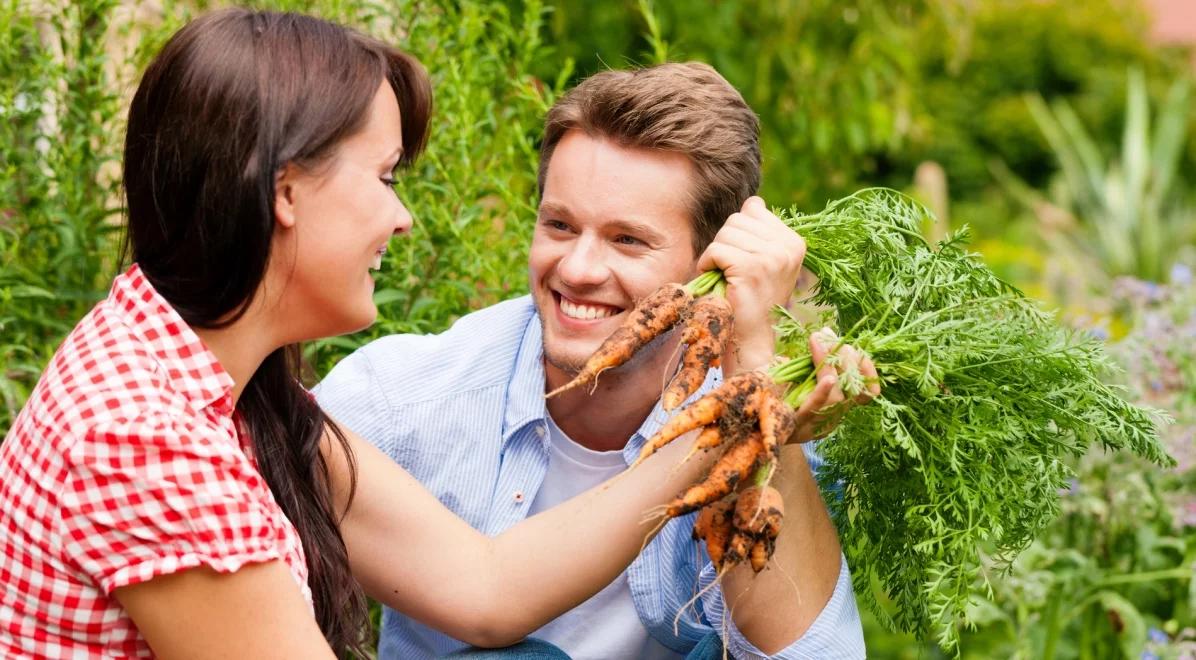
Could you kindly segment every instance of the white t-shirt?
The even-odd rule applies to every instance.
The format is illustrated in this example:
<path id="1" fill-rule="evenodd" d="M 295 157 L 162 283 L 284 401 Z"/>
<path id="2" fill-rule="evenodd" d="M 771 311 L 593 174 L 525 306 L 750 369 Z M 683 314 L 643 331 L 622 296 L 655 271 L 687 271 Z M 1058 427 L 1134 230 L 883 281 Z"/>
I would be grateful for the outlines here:
<path id="1" fill-rule="evenodd" d="M 611 583 L 591 598 L 534 632 L 530 636 L 550 642 L 559 647 L 575 660 L 617 660 L 621 659 L 674 660 L 682 656 L 653 639 L 641 622 L 632 599 L 626 570 Z M 623 472 L 628 468 L 620 450 L 601 452 L 591 450 L 576 443 L 562 432 L 549 416 L 548 425 L 550 453 L 549 466 L 543 482 L 530 508 L 529 516 L 548 509 Z"/>

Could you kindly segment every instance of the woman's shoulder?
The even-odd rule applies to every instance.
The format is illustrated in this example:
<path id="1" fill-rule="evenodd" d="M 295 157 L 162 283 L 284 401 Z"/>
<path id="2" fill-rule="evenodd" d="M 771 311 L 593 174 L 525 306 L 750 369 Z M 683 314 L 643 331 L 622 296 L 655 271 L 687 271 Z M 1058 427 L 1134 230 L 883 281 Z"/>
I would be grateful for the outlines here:
<path id="1" fill-rule="evenodd" d="M 28 402 L 61 427 L 135 417 L 178 407 L 178 395 L 170 386 L 169 373 L 140 340 L 101 303 L 84 318 L 67 337 L 51 360 Z"/>

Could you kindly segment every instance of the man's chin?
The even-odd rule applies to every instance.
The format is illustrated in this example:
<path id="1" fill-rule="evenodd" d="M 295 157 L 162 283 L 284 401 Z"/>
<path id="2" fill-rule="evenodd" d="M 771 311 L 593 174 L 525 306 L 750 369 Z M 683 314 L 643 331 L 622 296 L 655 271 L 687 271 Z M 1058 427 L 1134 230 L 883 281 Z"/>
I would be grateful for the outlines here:
<path id="1" fill-rule="evenodd" d="M 572 377 L 581 371 L 590 354 L 580 355 L 551 350 L 545 347 L 545 359 L 548 364 Z"/>

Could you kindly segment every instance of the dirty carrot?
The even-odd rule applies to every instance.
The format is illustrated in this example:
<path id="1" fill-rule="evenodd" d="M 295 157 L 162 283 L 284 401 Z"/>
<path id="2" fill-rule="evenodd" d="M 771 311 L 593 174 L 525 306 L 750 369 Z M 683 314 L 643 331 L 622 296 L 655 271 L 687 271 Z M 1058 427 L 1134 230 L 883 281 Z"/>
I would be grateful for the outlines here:
<path id="1" fill-rule="evenodd" d="M 779 447 L 787 442 L 796 430 L 797 426 L 797 420 L 795 411 L 786 405 L 771 387 L 761 390 L 762 400 L 759 405 L 759 426 L 764 439 L 764 444 L 767 454 L 775 460 L 779 455 Z"/>
<path id="2" fill-rule="evenodd" d="M 759 573 L 766 567 L 775 549 L 775 544 L 765 539 L 759 539 L 752 547 L 749 553 L 750 564 L 754 572 Z"/>
<path id="3" fill-rule="evenodd" d="M 737 415 L 743 415 L 743 410 L 754 410 L 754 395 L 767 380 L 767 376 L 760 372 L 751 372 L 737 375 L 726 381 L 717 389 L 701 398 L 667 421 L 645 445 L 638 457 L 631 467 L 635 466 L 679 436 L 691 430 L 711 424 L 723 417 L 726 409 L 734 409 L 740 411 Z M 746 426 L 747 420 L 742 420 L 734 415 L 726 421 L 735 421 L 737 426 Z"/>
<path id="4" fill-rule="evenodd" d="M 733 312 L 729 300 L 720 296 L 704 296 L 695 300 L 690 307 L 690 314 L 681 336 L 681 341 L 686 347 L 683 354 L 681 367 L 670 383 L 662 398 L 662 408 L 667 411 L 675 409 L 697 390 L 705 380 L 710 369 L 721 365 L 721 359 L 731 335 Z"/>
<path id="5" fill-rule="evenodd" d="M 730 499 L 724 499 L 702 508 L 695 520 L 694 528 L 692 533 L 694 540 L 701 540 L 705 542 L 709 557 L 716 568 L 721 567 L 723 557 L 733 529 L 732 525 L 733 503 Z"/>
<path id="6" fill-rule="evenodd" d="M 742 481 L 746 478 L 756 466 L 763 452 L 762 438 L 758 432 L 753 432 L 742 440 L 731 446 L 715 464 L 705 480 L 690 487 L 667 506 L 666 512 L 669 517 L 676 517 L 697 509 L 726 496 Z"/>
<path id="7" fill-rule="evenodd" d="M 624 364 L 641 348 L 653 339 L 671 328 L 678 320 L 693 298 L 684 285 L 678 284 L 667 284 L 639 302 L 623 324 L 605 340 L 571 381 L 545 395 L 549 398 L 579 386 L 593 382 L 604 371 Z"/>
<path id="8" fill-rule="evenodd" d="M 781 495 L 775 488 L 765 485 L 754 485 L 738 493 L 732 520 L 733 534 L 724 554 L 724 562 L 732 565 L 750 559 L 756 572 L 762 569 L 772 554 L 782 524 L 784 507 Z M 755 556 L 756 546 L 762 544 L 763 558 Z"/>
<path id="9" fill-rule="evenodd" d="M 643 447 L 640 454 L 631 466 L 633 468 L 648 457 L 673 440 L 687 432 L 716 422 L 723 412 L 724 406 L 722 401 L 717 395 L 712 393 L 703 397 L 669 420 Z"/>

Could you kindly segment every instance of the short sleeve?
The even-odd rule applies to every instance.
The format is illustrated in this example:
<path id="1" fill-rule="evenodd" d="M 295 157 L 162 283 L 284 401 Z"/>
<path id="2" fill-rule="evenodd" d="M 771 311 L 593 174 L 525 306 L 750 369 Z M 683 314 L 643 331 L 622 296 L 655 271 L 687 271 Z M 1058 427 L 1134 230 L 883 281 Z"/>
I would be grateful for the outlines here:
<path id="1" fill-rule="evenodd" d="M 120 587 L 139 583 L 189 568 L 207 566 L 219 572 L 234 572 L 247 564 L 285 558 L 278 542 L 275 511 L 280 515 L 259 472 L 243 451 L 228 420 L 229 430 L 203 421 L 157 418 L 111 422 L 93 429 L 73 446 L 68 456 L 68 473 L 59 506 L 61 539 L 64 557 L 93 580 L 107 594 Z"/>
<path id="2" fill-rule="evenodd" d="M 735 658 L 757 660 L 774 658 L 778 660 L 835 659 L 851 660 L 866 658 L 866 653 L 861 621 L 857 607 L 850 574 L 845 557 L 841 555 L 841 563 L 835 588 L 828 602 L 803 635 L 789 646 L 773 655 L 765 654 L 747 639 L 727 612 L 721 585 L 715 583 L 716 576 L 712 565 L 707 564 L 699 576 L 703 605 L 712 627 L 720 634 L 730 655 Z"/>

